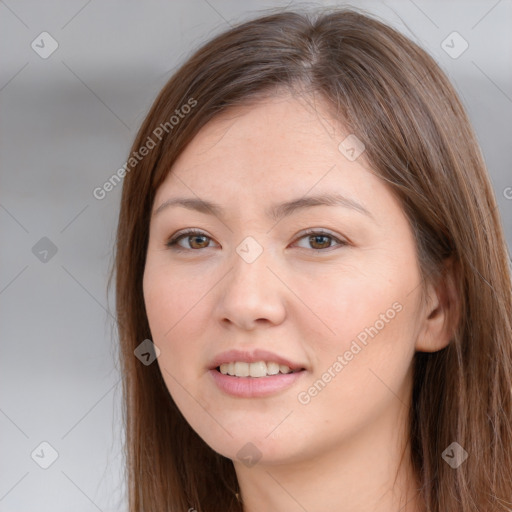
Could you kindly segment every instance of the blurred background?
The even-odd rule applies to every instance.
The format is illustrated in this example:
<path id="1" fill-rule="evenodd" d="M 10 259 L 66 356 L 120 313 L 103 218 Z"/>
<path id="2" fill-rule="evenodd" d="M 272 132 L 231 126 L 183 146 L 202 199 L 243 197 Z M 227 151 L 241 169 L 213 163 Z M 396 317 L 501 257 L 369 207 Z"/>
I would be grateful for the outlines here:
<path id="1" fill-rule="evenodd" d="M 277 7 L 313 8 L 319 5 L 351 5 L 363 8 L 390 24 L 425 48 L 450 77 L 470 115 L 489 169 L 510 248 L 512 244 L 512 30 L 512 0 L 450 1 L 405 0 L 336 2 L 308 2 L 196 0 L 179 1 L 87 0 L 45 1 L 0 0 L 0 174 L 0 222 L 2 237 L 0 248 L 0 323 L 1 327 L 0 396 L 0 511 L 102 512 L 125 511 L 122 447 L 121 391 L 114 323 L 114 298 L 105 290 L 111 264 L 121 189 L 120 184 L 99 200 L 93 195 L 126 161 L 131 143 L 154 98 L 178 66 L 202 43 L 234 24 Z"/>

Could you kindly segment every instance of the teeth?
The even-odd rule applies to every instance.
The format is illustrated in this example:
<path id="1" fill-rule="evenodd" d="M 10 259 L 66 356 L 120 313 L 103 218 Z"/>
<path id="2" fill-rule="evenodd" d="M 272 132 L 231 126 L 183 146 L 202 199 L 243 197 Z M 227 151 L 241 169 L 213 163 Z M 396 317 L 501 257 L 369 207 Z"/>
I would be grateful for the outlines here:
<path id="1" fill-rule="evenodd" d="M 255 362 L 257 363 L 252 363 L 248 364 L 249 370 L 249 375 L 252 377 L 263 377 L 267 375 L 267 366 L 265 362 Z"/>
<path id="2" fill-rule="evenodd" d="M 278 363 L 272 362 L 268 362 L 266 366 L 267 366 L 267 373 L 270 375 L 275 375 L 279 373 L 280 366 Z"/>
<path id="3" fill-rule="evenodd" d="M 292 372 L 291 368 L 285 365 L 281 365 L 275 362 L 269 362 L 260 361 L 251 363 L 243 362 L 233 362 L 221 364 L 219 368 L 222 374 L 240 377 L 264 377 L 279 374 L 277 373 L 287 374 Z"/>
<path id="4" fill-rule="evenodd" d="M 235 366 L 234 371 L 235 375 L 241 377 L 245 377 L 249 376 L 249 363 L 243 362 L 235 362 Z"/>

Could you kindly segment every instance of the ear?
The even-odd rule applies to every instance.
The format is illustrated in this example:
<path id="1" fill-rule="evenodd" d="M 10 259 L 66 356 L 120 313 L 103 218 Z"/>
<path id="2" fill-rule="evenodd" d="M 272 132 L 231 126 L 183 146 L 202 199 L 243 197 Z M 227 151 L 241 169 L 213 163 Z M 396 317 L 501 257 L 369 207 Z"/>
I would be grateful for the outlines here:
<path id="1" fill-rule="evenodd" d="M 459 322 L 460 314 L 460 299 L 457 292 L 457 268 L 452 258 L 446 261 L 441 275 L 436 282 L 428 282 L 426 292 L 427 300 L 422 312 L 420 319 L 422 324 L 415 347 L 418 352 L 436 352 L 446 347 L 452 339 Z"/>

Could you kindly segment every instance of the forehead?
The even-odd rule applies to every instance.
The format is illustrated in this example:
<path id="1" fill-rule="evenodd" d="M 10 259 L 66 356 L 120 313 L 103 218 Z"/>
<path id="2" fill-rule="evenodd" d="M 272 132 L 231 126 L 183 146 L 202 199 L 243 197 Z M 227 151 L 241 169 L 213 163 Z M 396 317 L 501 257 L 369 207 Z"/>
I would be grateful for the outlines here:
<path id="1" fill-rule="evenodd" d="M 229 193 L 230 188 L 240 184 L 245 191 L 266 196 L 285 190 L 299 194 L 306 194 L 309 188 L 319 186 L 335 188 L 344 182 L 347 187 L 361 180 L 361 174 L 369 175 L 374 174 L 364 161 L 364 155 L 351 162 L 339 149 L 340 142 L 351 134 L 329 115 L 329 105 L 319 97 L 298 97 L 285 94 L 242 106 L 230 108 L 213 119 L 202 128 L 177 159 L 166 181 L 159 190 L 160 194 L 175 190 L 186 192 L 188 187 L 193 188 L 192 192 Z"/>
<path id="2" fill-rule="evenodd" d="M 213 119 L 202 128 L 181 154 L 157 191 L 153 206 L 153 220 L 157 211 L 165 203 L 176 199 L 199 200 L 214 204 L 224 213 L 218 216 L 238 225 L 244 225 L 250 220 L 264 218 L 270 222 L 285 215 L 289 207 L 284 204 L 320 195 L 343 196 L 344 204 L 352 204 L 352 211 L 366 212 L 366 218 L 376 220 L 375 226 L 406 226 L 407 220 L 401 202 L 390 187 L 366 161 L 364 152 L 356 159 L 347 159 L 347 154 L 339 149 L 340 143 L 351 135 L 341 124 L 334 121 L 329 115 L 328 107 L 320 107 L 318 103 L 307 103 L 294 97 L 289 96 L 270 99 L 242 107 L 233 108 Z"/>

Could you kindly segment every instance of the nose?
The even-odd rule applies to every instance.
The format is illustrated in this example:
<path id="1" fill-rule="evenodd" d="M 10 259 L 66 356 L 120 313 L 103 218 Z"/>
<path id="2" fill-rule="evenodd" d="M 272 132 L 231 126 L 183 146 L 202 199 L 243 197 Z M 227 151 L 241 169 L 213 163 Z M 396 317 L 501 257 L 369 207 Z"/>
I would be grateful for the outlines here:
<path id="1" fill-rule="evenodd" d="M 223 324 L 233 324 L 244 330 L 253 330 L 266 324 L 270 326 L 282 323 L 286 315 L 286 288 L 282 281 L 276 276 L 277 272 L 272 268 L 272 264 L 267 256 L 267 252 L 263 251 L 254 261 L 247 260 L 235 252 L 232 269 L 222 281 L 219 291 L 220 298 L 217 304 L 217 317 Z"/>

